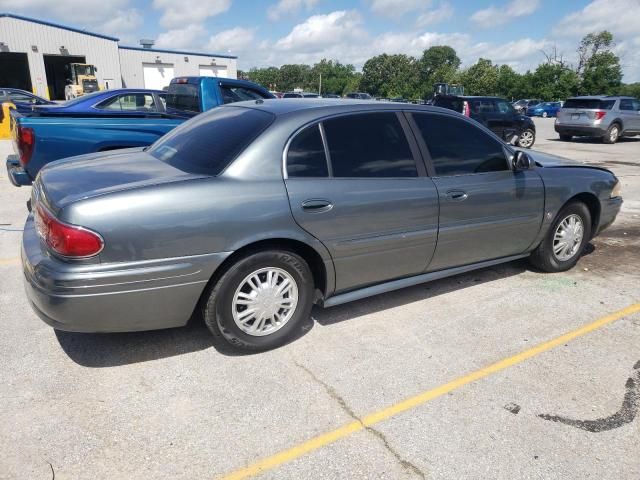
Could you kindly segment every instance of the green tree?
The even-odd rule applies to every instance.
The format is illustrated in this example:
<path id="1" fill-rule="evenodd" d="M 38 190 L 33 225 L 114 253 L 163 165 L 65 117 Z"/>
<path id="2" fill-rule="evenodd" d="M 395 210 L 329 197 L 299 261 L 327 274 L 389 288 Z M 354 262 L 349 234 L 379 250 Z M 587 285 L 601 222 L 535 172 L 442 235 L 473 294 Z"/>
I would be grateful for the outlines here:
<path id="1" fill-rule="evenodd" d="M 480 58 L 477 63 L 473 65 L 461 73 L 462 82 L 465 89 L 465 93 L 469 95 L 492 95 L 498 92 L 499 69 L 497 65 L 493 65 L 490 59 Z"/>
<path id="2" fill-rule="evenodd" d="M 392 55 L 382 54 L 367 60 L 363 67 L 361 86 L 363 90 L 375 96 L 390 97 L 398 97 L 413 98 L 418 95 L 418 72 L 416 59 L 410 56 L 402 54 Z"/>
<path id="3" fill-rule="evenodd" d="M 585 36 L 581 41 L 577 51 L 579 59 L 577 73 L 581 81 L 579 91 L 584 94 L 609 94 L 614 93 L 620 88 L 622 77 L 622 70 L 618 56 L 613 53 L 611 49 L 615 46 L 613 35 L 606 30 L 596 33 L 591 33 Z"/>
<path id="4" fill-rule="evenodd" d="M 544 63 L 538 66 L 532 76 L 531 80 L 531 84 L 533 96 L 549 101 L 563 99 L 576 94 L 579 86 L 579 79 L 577 73 L 559 64 Z"/>
<path id="5" fill-rule="evenodd" d="M 516 72 L 508 65 L 501 65 L 498 69 L 497 91 L 495 93 L 510 100 L 516 99 L 520 95 L 522 88 L 522 76 Z"/>
<path id="6" fill-rule="evenodd" d="M 433 84 L 440 82 L 452 83 L 455 77 L 461 62 L 454 49 L 449 46 L 433 46 L 423 51 L 422 57 L 418 60 L 417 64 L 420 87 L 423 91 L 421 96 L 426 98 L 431 92 Z"/>
<path id="7" fill-rule="evenodd" d="M 322 75 L 322 93 L 344 94 L 351 79 L 355 73 L 355 67 L 350 64 L 341 64 L 339 61 L 323 59 L 320 62 L 315 64 L 311 70 L 311 81 L 315 83 L 309 86 L 310 91 L 317 91 L 319 87 L 320 75 Z"/>

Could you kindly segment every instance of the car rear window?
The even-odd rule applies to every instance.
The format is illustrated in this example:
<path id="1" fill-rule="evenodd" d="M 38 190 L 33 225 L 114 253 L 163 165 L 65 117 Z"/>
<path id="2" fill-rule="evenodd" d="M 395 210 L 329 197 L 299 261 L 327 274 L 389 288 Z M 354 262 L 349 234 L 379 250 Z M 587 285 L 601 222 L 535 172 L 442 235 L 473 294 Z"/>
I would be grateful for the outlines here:
<path id="1" fill-rule="evenodd" d="M 458 98 L 445 98 L 441 97 L 437 98 L 434 104 L 436 106 L 453 110 L 457 112 L 462 113 L 463 109 L 463 100 Z"/>
<path id="2" fill-rule="evenodd" d="M 615 104 L 615 100 L 584 99 L 568 99 L 564 104 L 564 108 L 581 109 L 590 109 L 611 110 Z"/>
<path id="3" fill-rule="evenodd" d="M 266 112 L 247 108 L 221 107 L 206 113 L 202 114 L 191 119 L 161 138 L 150 147 L 148 153 L 162 161 L 188 173 L 210 175 L 218 175 L 261 133 L 273 122 L 274 115 Z"/>
<path id="4" fill-rule="evenodd" d="M 201 110 L 199 98 L 200 89 L 199 85 L 184 83 L 173 83 L 168 87 L 166 103 L 167 108 L 172 109 L 199 113 Z"/>

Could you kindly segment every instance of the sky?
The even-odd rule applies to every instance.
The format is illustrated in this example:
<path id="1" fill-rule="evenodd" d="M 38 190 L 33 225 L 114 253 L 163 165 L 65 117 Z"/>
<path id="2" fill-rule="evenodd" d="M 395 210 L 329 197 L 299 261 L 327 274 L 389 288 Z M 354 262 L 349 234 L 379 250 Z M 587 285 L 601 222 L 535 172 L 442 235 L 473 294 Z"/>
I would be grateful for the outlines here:
<path id="1" fill-rule="evenodd" d="M 118 37 L 123 45 L 137 45 L 141 37 L 154 39 L 158 48 L 177 49 L 237 55 L 239 69 L 294 63 L 314 63 L 325 57 L 352 64 L 359 70 L 368 58 L 381 53 L 402 53 L 416 56 L 432 45 L 449 45 L 455 48 L 465 67 L 473 64 L 481 57 L 509 65 L 521 72 L 534 68 L 545 59 L 542 51 L 551 51 L 554 47 L 570 62 L 575 61 L 575 51 L 581 38 L 588 33 L 606 29 L 612 32 L 616 41 L 615 51 L 620 57 L 626 83 L 640 80 L 640 0 L 304 0 L 107 0 L 99 3 L 94 0 L 0 0 L 0 12 L 16 13 Z"/>

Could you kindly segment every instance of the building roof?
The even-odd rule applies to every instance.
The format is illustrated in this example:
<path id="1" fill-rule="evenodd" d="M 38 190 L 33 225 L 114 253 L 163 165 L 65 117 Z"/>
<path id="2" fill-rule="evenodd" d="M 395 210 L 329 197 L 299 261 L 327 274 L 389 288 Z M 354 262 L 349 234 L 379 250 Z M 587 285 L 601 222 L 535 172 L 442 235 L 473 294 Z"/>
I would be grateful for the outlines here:
<path id="1" fill-rule="evenodd" d="M 119 42 L 119 38 L 109 36 L 59 24 L 10 13 L 4 13 L 0 12 L 0 18 L 5 17 L 11 18 L 62 29 L 73 32 L 96 37 L 117 42 Z M 122 49 L 131 50 L 147 51 L 163 53 L 212 57 L 235 59 L 237 59 L 237 56 L 225 54 L 172 50 L 147 48 L 130 46 L 123 46 L 119 45 L 118 48 Z"/>
<path id="2" fill-rule="evenodd" d="M 0 18 L 5 17 L 12 18 L 25 21 L 39 24 L 62 29 L 70 31 L 100 38 L 117 42 L 120 40 L 118 38 L 96 33 L 51 22 L 36 19 L 19 15 L 8 13 L 0 13 Z"/>
<path id="3" fill-rule="evenodd" d="M 237 59 L 237 56 L 225 54 L 212 53 L 187 51 L 173 50 L 150 48 L 139 47 L 129 46 L 119 46 L 120 49 L 141 51 L 146 52 L 153 52 L 174 54 L 189 55 L 198 56 L 215 57 L 222 58 Z"/>

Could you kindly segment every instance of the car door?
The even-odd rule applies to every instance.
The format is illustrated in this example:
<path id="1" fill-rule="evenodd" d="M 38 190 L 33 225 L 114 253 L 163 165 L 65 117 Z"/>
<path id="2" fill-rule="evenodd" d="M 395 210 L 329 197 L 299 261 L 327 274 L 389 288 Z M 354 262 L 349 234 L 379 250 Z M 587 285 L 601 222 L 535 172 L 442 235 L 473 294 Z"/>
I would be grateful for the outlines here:
<path id="1" fill-rule="evenodd" d="M 426 268 L 435 250 L 438 219 L 438 195 L 434 183 L 428 178 L 413 136 L 407 136 L 408 128 L 405 118 L 393 111 L 357 113 L 329 118 L 306 127 L 292 137 L 285 154 L 286 161 L 285 182 L 293 215 L 297 223 L 326 246 L 333 259 L 336 275 L 336 291 L 342 291 L 420 273 Z"/>
<path id="2" fill-rule="evenodd" d="M 626 99 L 621 99 L 619 108 L 623 123 L 625 132 L 633 132 L 640 131 L 640 111 L 639 113 L 640 106 L 638 100 Z"/>
<path id="3" fill-rule="evenodd" d="M 542 180 L 535 170 L 513 172 L 505 145 L 487 132 L 470 122 L 450 115 L 412 112 L 411 116 L 412 124 L 429 160 L 429 167 L 440 198 L 440 211 L 438 241 L 435 253 L 428 270 L 433 271 L 499 258 L 521 254 L 527 250 L 535 240 L 542 223 L 544 204 L 544 188 Z"/>
<path id="4" fill-rule="evenodd" d="M 516 119 L 517 113 L 511 104 L 505 100 L 500 99 L 496 99 L 493 101 L 495 110 L 500 114 L 500 120 L 501 132 L 498 136 L 507 142 L 512 136 L 520 133 L 518 128 Z"/>

